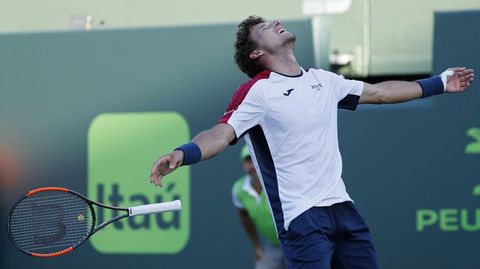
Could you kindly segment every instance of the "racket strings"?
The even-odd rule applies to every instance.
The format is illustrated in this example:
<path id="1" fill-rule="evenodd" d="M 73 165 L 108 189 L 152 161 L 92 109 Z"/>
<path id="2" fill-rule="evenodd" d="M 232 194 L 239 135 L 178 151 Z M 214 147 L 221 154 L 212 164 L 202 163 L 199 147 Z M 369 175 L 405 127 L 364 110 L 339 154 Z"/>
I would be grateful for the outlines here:
<path id="1" fill-rule="evenodd" d="M 93 228 L 93 216 L 90 208 L 87 202 L 78 196 L 69 192 L 57 191 L 43 191 L 26 197 L 16 205 L 11 214 L 9 227 L 11 236 L 13 240 L 20 248 L 29 253 L 46 254 L 56 253 L 70 247 L 74 247 L 87 238 Z"/>

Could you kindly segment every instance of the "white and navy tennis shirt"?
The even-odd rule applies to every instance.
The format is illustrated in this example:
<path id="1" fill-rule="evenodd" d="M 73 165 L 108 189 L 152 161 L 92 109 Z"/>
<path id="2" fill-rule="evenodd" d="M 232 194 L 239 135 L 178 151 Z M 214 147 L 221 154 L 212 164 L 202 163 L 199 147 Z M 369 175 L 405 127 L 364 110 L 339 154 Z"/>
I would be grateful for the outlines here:
<path id="1" fill-rule="evenodd" d="M 355 110 L 363 89 L 363 82 L 347 79 L 333 73 L 319 69 L 311 69 L 307 72 L 302 68 L 299 76 L 288 76 L 267 70 L 262 72 L 237 89 L 220 123 L 227 123 L 233 127 L 237 139 L 244 135 L 257 171 L 267 194 L 275 221 L 278 233 L 288 229 L 290 222 L 296 217 L 313 206 L 326 206 L 345 201 L 351 201 L 341 177 L 342 171 L 342 160 L 339 150 L 337 134 L 337 108 Z"/>

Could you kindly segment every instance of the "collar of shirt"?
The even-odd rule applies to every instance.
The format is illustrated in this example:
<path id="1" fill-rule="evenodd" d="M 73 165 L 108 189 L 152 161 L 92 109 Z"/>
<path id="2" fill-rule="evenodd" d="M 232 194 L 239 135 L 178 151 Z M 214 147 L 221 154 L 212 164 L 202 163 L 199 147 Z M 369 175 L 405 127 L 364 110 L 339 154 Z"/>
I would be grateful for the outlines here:
<path id="1" fill-rule="evenodd" d="M 242 188 L 243 192 L 244 191 L 251 196 L 256 199 L 257 203 L 260 204 L 261 200 L 261 195 L 259 195 L 253 187 L 251 183 L 251 177 L 248 175 L 246 175 Z"/>

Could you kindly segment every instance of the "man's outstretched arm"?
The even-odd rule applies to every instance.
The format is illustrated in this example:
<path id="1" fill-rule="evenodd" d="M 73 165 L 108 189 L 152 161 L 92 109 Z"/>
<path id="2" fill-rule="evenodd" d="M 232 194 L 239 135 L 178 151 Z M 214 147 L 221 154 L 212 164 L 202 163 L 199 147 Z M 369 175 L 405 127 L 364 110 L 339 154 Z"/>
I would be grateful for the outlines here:
<path id="1" fill-rule="evenodd" d="M 150 181 L 157 186 L 162 186 L 162 178 L 175 170 L 183 164 L 192 164 L 199 161 L 211 158 L 222 152 L 235 137 L 235 133 L 233 127 L 225 123 L 221 123 L 208 130 L 201 132 L 193 138 L 191 143 L 186 144 L 171 152 L 160 157 L 153 165 L 150 177 Z"/>
<path id="2" fill-rule="evenodd" d="M 412 82 L 400 81 L 388 81 L 375 84 L 364 83 L 364 89 L 359 101 L 359 103 L 378 104 L 383 104 L 400 103 L 419 98 L 427 97 L 436 94 L 446 92 L 451 93 L 467 91 L 474 78 L 474 70 L 463 67 L 455 67 L 447 70 L 441 75 L 444 77 L 434 77 L 429 79 Z"/>

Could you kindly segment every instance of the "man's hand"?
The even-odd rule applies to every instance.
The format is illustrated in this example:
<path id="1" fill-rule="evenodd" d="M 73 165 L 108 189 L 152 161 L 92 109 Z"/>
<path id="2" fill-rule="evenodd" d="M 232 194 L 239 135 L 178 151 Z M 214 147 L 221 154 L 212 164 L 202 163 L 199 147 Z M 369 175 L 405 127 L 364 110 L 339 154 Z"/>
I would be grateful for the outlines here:
<path id="1" fill-rule="evenodd" d="M 201 160 L 212 158 L 224 150 L 227 145 L 235 138 L 235 133 L 233 128 L 229 124 L 221 123 L 208 130 L 202 132 L 195 136 L 191 141 L 197 144 L 201 151 Z M 154 164 L 151 171 L 150 182 L 157 186 L 163 187 L 162 181 L 163 177 L 174 171 L 183 164 L 184 158 L 184 152 L 180 150 L 176 150 L 172 152 L 162 156 Z"/>
<path id="2" fill-rule="evenodd" d="M 448 70 L 454 71 L 452 75 L 446 77 L 446 87 L 445 92 L 451 93 L 462 92 L 466 91 L 467 90 L 474 79 L 474 70 L 472 69 L 468 69 L 464 67 L 457 67 L 453 68 L 449 68 Z"/>
<path id="3" fill-rule="evenodd" d="M 182 164 L 183 160 L 183 152 L 180 150 L 176 150 L 172 152 L 163 156 L 158 160 L 154 164 L 152 168 L 150 178 L 150 182 L 157 186 L 163 187 L 162 181 L 163 177 L 167 175 L 177 169 Z"/>

